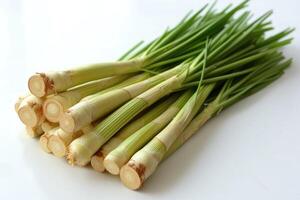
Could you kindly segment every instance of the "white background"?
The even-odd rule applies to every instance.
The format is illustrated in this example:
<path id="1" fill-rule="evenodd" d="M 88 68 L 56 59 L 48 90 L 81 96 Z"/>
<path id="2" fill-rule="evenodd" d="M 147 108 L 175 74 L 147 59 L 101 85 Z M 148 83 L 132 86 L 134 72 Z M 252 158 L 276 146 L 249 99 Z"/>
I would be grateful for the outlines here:
<path id="1" fill-rule="evenodd" d="M 26 136 L 23 126 L 14 112 L 13 105 L 17 97 L 27 92 L 27 79 L 33 72 L 66 67 L 80 64 L 114 60 L 133 44 L 142 39 L 148 40 L 161 33 L 167 25 L 173 25 L 191 9 L 196 9 L 209 1 L 165 0 L 100 1 L 48 0 L 0 0 L 0 92 L 0 119 L 1 123 L 0 140 L 0 199 L 132 199 L 136 198 L 145 199 L 228 199 L 233 200 L 237 199 L 250 200 L 256 199 L 271 200 L 284 199 L 295 200 L 300 199 L 300 79 L 300 62 L 299 58 L 300 42 L 299 37 L 300 5 L 297 0 L 252 0 L 249 7 L 257 16 L 270 9 L 275 12 L 272 18 L 277 30 L 289 26 L 299 28 L 292 34 L 295 38 L 293 44 L 283 50 L 286 55 L 294 58 L 294 63 L 282 78 L 261 92 L 233 106 L 211 121 L 182 148 L 160 166 L 155 174 L 149 179 L 141 190 L 137 192 L 129 190 L 122 185 L 117 177 L 112 177 L 107 174 L 99 174 L 90 169 L 69 166 L 62 160 L 46 154 L 40 148 L 37 141 Z M 227 0 L 217 3 L 220 8 L 231 2 L 240 2 Z"/>

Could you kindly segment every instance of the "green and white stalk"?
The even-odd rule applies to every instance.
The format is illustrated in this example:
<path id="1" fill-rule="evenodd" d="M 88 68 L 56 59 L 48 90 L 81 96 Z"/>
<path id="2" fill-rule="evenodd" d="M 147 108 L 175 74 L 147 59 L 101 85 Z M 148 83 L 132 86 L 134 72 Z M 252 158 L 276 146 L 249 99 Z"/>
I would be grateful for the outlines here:
<path id="1" fill-rule="evenodd" d="M 170 147 L 183 131 L 193 118 L 196 114 L 214 87 L 214 84 L 205 86 L 201 86 L 197 92 L 193 95 L 176 116 L 168 125 L 147 144 L 140 150 L 135 153 L 131 158 L 128 164 L 121 168 L 120 175 L 122 181 L 125 185 L 131 189 L 136 189 L 140 188 L 142 184 L 155 170 L 157 166 L 160 162 Z"/>
<path id="2" fill-rule="evenodd" d="M 136 83 L 143 81 L 151 77 L 152 75 L 149 73 L 141 73 L 134 76 L 131 76 L 131 77 L 118 84 L 114 86 L 101 91 L 94 94 L 88 96 L 82 99 L 81 101 L 85 101 L 94 97 L 96 97 L 102 94 L 106 93 L 115 89 L 119 89 Z"/>
<path id="3" fill-rule="evenodd" d="M 112 76 L 127 74 L 137 72 L 141 70 L 141 67 L 144 61 L 143 59 L 137 59 L 133 60 L 125 61 L 120 61 L 109 63 L 105 63 L 93 64 L 62 71 L 42 73 L 37 73 L 29 78 L 28 85 L 30 92 L 34 95 L 38 97 L 43 97 L 52 94 L 65 91 L 70 88 L 87 82 Z"/>
<path id="4" fill-rule="evenodd" d="M 141 148 L 159 132 L 172 120 L 192 95 L 194 90 L 188 90 L 180 96 L 168 109 L 155 119 L 147 124 L 142 128 L 138 130 L 124 141 L 104 158 L 104 166 L 107 171 L 114 175 L 118 175 L 122 166 L 130 159 L 133 154 Z"/>
<path id="5" fill-rule="evenodd" d="M 165 159 L 171 155 L 179 148 L 194 134 L 220 109 L 213 103 L 211 103 L 199 114 L 195 117 L 179 136 L 162 157 L 159 153 L 157 159 Z M 148 156 L 143 158 L 140 158 L 140 160 L 144 160 L 145 163 L 149 164 L 149 166 L 142 166 L 144 165 L 137 166 L 136 161 L 132 159 L 125 165 L 121 168 L 121 172 L 120 177 L 122 182 L 129 188 L 134 190 L 140 188 L 145 180 L 145 173 L 147 168 L 153 168 L 154 171 L 156 167 L 151 165 L 152 163 L 147 161 Z M 165 151 L 165 148 L 159 147 L 161 143 L 156 139 L 158 150 Z"/>
<path id="6" fill-rule="evenodd" d="M 179 73 L 182 69 L 181 65 L 176 67 L 162 73 L 154 76 L 143 81 L 133 84 L 129 86 L 113 90 L 109 92 L 95 96 L 92 98 L 85 101 L 80 102 L 67 110 L 60 119 L 60 125 L 65 131 L 70 132 L 74 132 L 79 130 L 83 127 L 95 120 L 104 116 L 111 112 L 128 101 L 134 98 L 147 90 L 160 83 Z"/>
<path id="7" fill-rule="evenodd" d="M 16 103 L 19 104 L 15 106 L 18 106 L 17 112 L 20 119 L 26 126 L 31 127 L 35 127 L 41 125 L 41 124 L 45 119 L 44 115 L 42 110 L 43 100 L 32 95 L 29 95 L 22 100 L 21 103 Z"/>
<path id="8" fill-rule="evenodd" d="M 119 76 L 115 76 L 93 81 L 83 84 L 65 92 L 50 96 L 46 99 L 43 105 L 43 111 L 46 118 L 48 120 L 51 122 L 58 122 L 60 116 L 64 111 L 77 103 L 83 98 L 90 95 L 113 86 L 126 79 L 130 76 L 128 75 L 123 75 Z"/>
<path id="9" fill-rule="evenodd" d="M 67 158 L 70 164 L 76 164 L 82 166 L 86 165 L 90 161 L 92 156 L 98 151 L 104 143 L 105 143 L 132 119 L 141 112 L 153 104 L 160 99 L 169 94 L 182 87 L 184 82 L 185 81 L 189 71 L 188 68 L 195 69 L 202 56 L 202 53 L 193 60 L 190 60 L 181 64 L 175 68 L 171 69 L 171 71 L 179 70 L 174 75 L 162 82 L 141 94 L 134 98 L 130 101 L 122 106 L 110 115 L 98 125 L 96 126 L 94 131 L 79 138 L 75 140 L 70 144 Z M 207 44 L 204 53 L 205 59 L 207 54 Z M 170 71 L 159 74 L 162 75 Z M 136 89 L 132 91 L 136 91 Z"/>
<path id="10" fill-rule="evenodd" d="M 163 159 L 165 159 L 168 157 L 178 149 L 190 138 L 210 119 L 220 110 L 220 108 L 217 104 L 216 102 L 211 102 L 213 103 L 208 104 L 208 106 L 195 117 L 185 129 L 183 132 L 176 140 L 171 146 L 166 153 Z"/>
<path id="11" fill-rule="evenodd" d="M 95 130 L 88 134 L 84 135 L 79 138 L 75 140 L 70 144 L 67 158 L 70 164 L 76 164 L 82 166 L 86 165 L 90 160 L 92 156 L 96 153 L 101 146 L 105 143 L 115 134 L 131 120 L 137 115 L 163 97 L 169 94 L 175 90 L 179 88 L 185 79 L 185 75 L 183 72 L 182 74 L 173 76 L 134 98 L 130 101 L 122 106 L 111 114 L 98 125 L 95 128 Z"/>
<path id="12" fill-rule="evenodd" d="M 103 163 L 104 159 L 108 153 L 109 153 L 118 146 L 127 138 L 133 134 L 135 132 L 146 125 L 147 124 L 161 115 L 176 99 L 177 95 L 171 95 L 173 96 L 167 98 L 167 100 L 162 99 L 162 102 L 159 102 L 148 109 L 145 114 L 141 112 L 142 116 L 137 116 L 136 119 L 131 122 L 123 128 L 113 137 L 99 149 L 95 155 L 91 158 L 91 165 L 96 171 L 100 172 L 104 172 L 105 170 Z"/>
<path id="13" fill-rule="evenodd" d="M 184 132 L 177 127 L 172 125 L 176 124 L 176 118 L 161 132 L 152 140 L 132 157 L 128 163 L 121 168 L 120 176 L 123 183 L 130 189 L 139 189 L 146 179 L 153 174 L 160 162 L 167 157 L 178 148 L 190 137 L 205 123 L 214 115 L 231 105 L 244 98 L 257 92 L 280 77 L 285 69 L 290 65 L 291 61 L 281 62 L 275 59 L 277 61 L 272 63 L 266 62 L 266 64 L 257 70 L 242 78 L 238 78 L 237 80 L 231 79 L 226 82 L 217 96 L 194 120 Z M 180 127 L 186 127 L 182 123 Z M 173 135 L 177 137 L 169 137 Z M 178 114 L 176 117 L 181 115 Z"/>
<path id="14" fill-rule="evenodd" d="M 90 132 L 94 129 L 94 124 L 92 123 L 82 128 L 81 131 L 84 133 L 82 134 L 86 134 Z"/>
<path id="15" fill-rule="evenodd" d="M 217 13 L 211 10 L 206 14 L 210 17 L 201 17 L 200 14 L 205 8 L 201 9 L 193 15 L 185 18 L 173 28 L 167 31 L 136 54 L 129 57 L 129 60 L 107 63 L 94 64 L 57 72 L 42 73 L 38 73 L 29 78 L 28 85 L 31 93 L 38 97 L 42 97 L 51 94 L 64 91 L 72 87 L 89 81 L 112 76 L 132 73 L 144 70 L 152 70 L 154 66 L 160 68 L 165 66 L 156 64 L 164 62 L 171 64 L 182 62 L 190 57 L 189 49 L 196 51 L 194 47 L 206 39 L 206 37 L 214 35 L 219 32 L 235 13 L 246 6 L 247 0 L 229 11 L 225 10 L 219 13 Z M 178 59 L 174 60 L 175 55 Z"/>

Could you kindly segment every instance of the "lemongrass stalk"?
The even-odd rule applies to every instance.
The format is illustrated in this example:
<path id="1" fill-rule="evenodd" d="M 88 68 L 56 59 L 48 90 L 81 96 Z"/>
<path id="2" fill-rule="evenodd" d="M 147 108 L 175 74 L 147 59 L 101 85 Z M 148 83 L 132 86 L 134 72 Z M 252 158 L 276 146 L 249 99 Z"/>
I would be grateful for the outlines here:
<path id="1" fill-rule="evenodd" d="M 159 116 L 173 103 L 176 98 L 176 95 L 168 98 L 168 99 L 158 103 L 158 105 L 154 105 L 154 108 L 150 107 L 148 111 L 144 114 L 141 116 L 137 116 L 136 119 L 131 122 L 123 128 L 113 137 L 99 149 L 97 153 L 91 158 L 91 165 L 96 171 L 100 172 L 104 172 L 105 170 L 103 163 L 104 159 L 104 157 L 114 149 L 120 144 L 127 138 L 135 132 L 147 124 L 151 121 L 155 119 Z"/>
<path id="2" fill-rule="evenodd" d="M 104 166 L 107 171 L 114 175 L 118 175 L 122 166 L 130 159 L 132 155 L 142 147 L 150 140 L 169 123 L 180 110 L 188 100 L 192 96 L 193 92 L 192 90 L 188 90 L 183 94 L 164 112 L 158 117 L 137 131 L 129 137 L 105 157 L 104 162 Z"/>
<path id="3" fill-rule="evenodd" d="M 51 136 L 52 135 L 56 132 L 55 131 L 59 129 L 59 127 L 56 127 L 47 132 L 42 135 L 39 140 L 40 145 L 43 150 L 47 153 L 51 153 L 51 149 L 50 151 L 48 144 L 49 144 L 49 139 Z"/>
<path id="4" fill-rule="evenodd" d="M 58 126 L 58 124 L 57 123 L 53 123 L 46 120 L 41 124 L 41 127 L 43 131 L 43 132 L 47 133 L 48 132 L 54 128 Z"/>
<path id="5" fill-rule="evenodd" d="M 209 120 L 216 114 L 219 113 L 223 108 L 224 110 L 224 105 L 222 105 L 222 102 L 226 101 L 223 96 L 224 92 L 220 92 L 219 96 L 213 102 L 209 103 L 205 109 L 197 115 L 187 127 L 184 131 L 176 140 L 169 149 L 164 158 L 165 159 L 168 157 L 178 149 L 190 138 Z M 244 98 L 248 96 L 257 92 L 265 87 L 277 79 L 282 75 L 279 71 L 278 75 L 271 79 L 269 79 L 269 76 L 263 75 L 264 76 L 263 81 L 261 81 L 257 82 L 257 85 L 255 85 L 249 88 L 246 94 L 244 94 Z M 227 105 L 227 106 L 231 105 L 237 101 L 234 101 Z M 241 92 L 244 90 L 237 89 L 236 91 Z M 245 84 L 245 85 L 249 85 L 249 82 Z M 291 63 L 287 63 L 288 66 Z M 241 100 L 243 97 L 242 97 L 238 100 Z M 256 76 L 253 80 L 257 78 Z M 273 67 L 275 66 L 270 66 Z"/>
<path id="6" fill-rule="evenodd" d="M 91 81 L 112 76 L 132 73 L 140 71 L 142 65 L 144 61 L 143 59 L 133 59 L 135 60 L 113 62 L 111 63 L 105 63 L 93 64 L 62 71 L 42 73 L 37 73 L 29 78 L 28 85 L 30 92 L 34 95 L 38 97 L 42 97 L 51 94 L 64 91 L 72 87 Z"/>
<path id="7" fill-rule="evenodd" d="M 200 90 L 195 93 L 184 106 L 172 121 L 158 134 L 147 144 L 140 150 L 135 153 L 127 164 L 121 168 L 120 176 L 122 181 L 128 188 L 132 189 L 136 189 L 140 188 L 143 182 L 153 173 L 160 162 L 170 147 L 183 131 L 185 127 L 189 124 L 192 119 L 196 114 L 214 87 L 214 84 L 209 85 L 200 87 Z"/>
<path id="8" fill-rule="evenodd" d="M 42 126 L 30 127 L 26 126 L 26 131 L 27 135 L 28 135 L 33 138 L 36 137 L 38 137 L 44 133 L 41 127 Z"/>
<path id="9" fill-rule="evenodd" d="M 162 85 L 158 85 L 154 90 L 151 89 L 143 93 L 150 96 L 139 98 L 135 98 L 124 105 L 108 117 L 96 127 L 94 131 L 75 140 L 71 144 L 69 148 L 68 160 L 71 164 L 75 163 L 79 165 L 85 165 L 90 159 L 91 155 L 95 153 L 99 147 L 100 147 L 131 119 L 149 105 L 149 102 L 155 101 L 172 91 L 181 88 L 183 80 L 188 80 L 181 76 L 173 77 L 162 83 Z M 213 40 L 212 46 L 214 47 L 207 57 L 207 59 L 202 59 L 207 53 L 207 48 L 195 59 L 191 63 L 189 68 L 191 69 L 189 74 L 197 74 L 200 70 L 199 68 L 208 60 L 210 65 L 223 59 L 231 53 L 236 51 L 240 48 L 248 45 L 249 44 L 255 44 L 255 36 L 252 31 L 256 31 L 269 15 L 269 12 L 248 26 L 245 27 L 250 29 L 249 30 L 245 29 L 239 30 L 235 33 L 233 37 L 227 36 L 228 32 L 221 32 L 220 40 Z M 196 38 L 207 37 L 213 29 L 221 30 L 219 25 L 228 20 L 233 16 L 233 14 L 244 7 L 247 4 L 244 2 L 219 18 L 202 32 L 196 33 L 191 39 L 186 36 L 177 40 L 176 47 L 166 51 L 161 55 L 157 51 L 151 55 L 157 58 L 157 60 L 165 56 L 169 56 L 177 51 L 185 45 L 192 41 L 195 42 Z M 165 142 L 169 141 L 167 145 L 170 145 L 179 133 L 181 131 L 175 131 L 176 134 L 171 136 L 171 138 L 167 138 Z M 166 49 L 176 44 L 174 42 L 172 45 L 167 45 L 162 48 Z M 182 121 L 190 121 L 192 117 L 185 116 L 188 118 Z M 260 32 L 259 37 L 262 37 L 262 33 Z M 179 45 L 179 41 L 184 43 Z M 188 115 L 191 112 L 187 110 Z M 182 123 L 186 126 L 186 122 Z M 182 40 L 187 39 L 187 42 Z M 244 38 L 247 42 L 243 41 Z M 254 40 L 254 43 L 250 41 Z M 152 95 L 151 92 L 155 92 Z M 246 31 L 245 34 L 242 33 Z M 241 37 L 238 36 L 242 34 Z M 207 44 L 209 43 L 207 39 Z"/>
<path id="10" fill-rule="evenodd" d="M 218 112 L 220 108 L 216 103 L 217 102 L 212 102 L 202 111 L 195 117 L 185 129 L 183 132 L 176 140 L 171 146 L 165 155 L 163 159 L 165 159 L 168 157 L 184 144 L 187 140 L 191 137 L 210 119 Z"/>
<path id="11" fill-rule="evenodd" d="M 115 76 L 93 81 L 83 84 L 65 92 L 55 95 L 48 97 L 45 101 L 43 105 L 43 111 L 46 118 L 48 120 L 51 122 L 58 122 L 59 120 L 60 115 L 68 108 L 79 102 L 82 98 L 100 91 L 110 87 L 124 80 L 130 76 L 128 75 L 123 75 L 119 76 Z"/>
<path id="12" fill-rule="evenodd" d="M 81 136 L 83 133 L 82 131 L 78 131 L 74 133 L 68 133 L 63 130 L 60 128 L 53 130 L 53 132 L 48 138 L 48 147 L 51 152 L 57 157 L 63 157 L 65 156 L 67 152 L 67 148 L 70 143 L 75 139 Z"/>
<path id="13" fill-rule="evenodd" d="M 51 152 L 48 147 L 48 138 L 47 134 L 49 133 L 45 133 L 39 138 L 39 142 L 41 147 L 43 151 L 47 153 L 51 153 Z"/>
<path id="14" fill-rule="evenodd" d="M 153 87 L 125 104 L 110 115 L 94 128 L 96 129 L 90 133 L 82 136 L 72 142 L 69 147 L 69 151 L 67 157 L 69 163 L 78 165 L 83 166 L 90 162 L 92 155 L 96 153 L 98 149 L 123 127 L 132 119 L 138 114 L 151 105 L 163 97 L 169 94 L 180 87 L 183 82 L 185 78 L 185 74 L 180 74 L 182 75 L 172 77 Z"/>
<path id="15" fill-rule="evenodd" d="M 124 87 L 140 82 L 145 80 L 151 77 L 151 74 L 147 73 L 141 73 L 127 79 L 116 85 L 101 91 L 94 94 L 88 96 L 82 99 L 81 101 L 85 101 L 94 97 L 98 97 L 96 96 L 106 93 L 115 89 L 123 88 Z"/>
<path id="16" fill-rule="evenodd" d="M 94 129 L 94 125 L 92 124 L 90 124 L 86 126 L 81 129 L 81 131 L 84 133 L 82 134 L 86 134 L 90 132 Z"/>
<path id="17" fill-rule="evenodd" d="M 105 168 L 103 164 L 104 159 L 107 154 L 103 154 L 102 152 L 104 151 L 100 151 L 100 150 L 96 152 L 92 157 L 90 162 L 93 169 L 98 172 L 105 172 Z"/>
<path id="18" fill-rule="evenodd" d="M 16 112 L 18 113 L 18 111 L 19 107 L 24 99 L 28 96 L 30 95 L 25 95 L 27 96 L 22 96 L 18 97 L 17 101 L 15 103 L 14 107 Z"/>
<path id="19" fill-rule="evenodd" d="M 35 127 L 39 125 L 43 122 L 45 118 L 43 115 L 42 108 L 43 100 L 32 95 L 30 95 L 25 98 L 22 101 L 19 105 L 17 111 L 18 115 L 20 119 L 26 126 L 31 127 Z"/>
<path id="20" fill-rule="evenodd" d="M 162 136 L 163 133 L 169 132 L 169 135 L 177 135 L 177 130 L 173 129 L 165 129 L 152 140 L 142 149 L 134 155 L 131 159 L 121 170 L 120 174 L 122 182 L 129 188 L 134 189 L 140 188 L 143 183 L 155 170 L 160 161 L 168 156 L 178 148 L 190 137 L 208 120 L 215 114 L 230 106 L 240 100 L 259 91 L 260 90 L 280 77 L 285 69 L 290 65 L 291 61 L 288 60 L 284 62 L 276 61 L 277 63 L 268 64 L 262 67 L 241 79 L 242 78 L 228 80 L 224 85 L 214 101 L 190 123 L 189 127 L 172 142 L 169 141 L 170 137 Z M 171 125 L 172 121 L 169 126 Z"/>
<path id="21" fill-rule="evenodd" d="M 205 9 L 201 9 L 188 19 L 185 19 L 172 29 L 168 31 L 156 40 L 151 43 L 136 56 L 132 60 L 109 63 L 103 63 L 91 65 L 63 71 L 44 73 L 38 73 L 34 75 L 29 79 L 28 83 L 30 91 L 35 95 L 39 97 L 46 96 L 53 93 L 64 91 L 67 89 L 85 82 L 115 75 L 126 74 L 136 72 L 141 70 L 144 68 L 151 68 L 151 65 L 171 58 L 175 55 L 179 57 L 186 54 L 185 50 L 189 48 L 193 49 L 193 48 L 197 42 L 201 42 L 207 37 L 213 35 L 219 31 L 236 12 L 245 7 L 246 1 L 234 8 L 226 13 L 225 11 L 218 14 L 216 20 L 212 20 L 199 17 L 199 14 Z M 188 58 L 184 58 L 177 62 L 181 62 Z M 208 13 L 213 15 L 213 10 Z"/>
<path id="22" fill-rule="evenodd" d="M 65 156 L 67 152 L 67 148 L 70 143 L 75 139 L 79 137 L 84 134 L 86 134 L 90 132 L 94 129 L 95 123 L 99 123 L 101 121 L 99 120 L 96 121 L 86 126 L 79 131 L 72 133 L 65 132 L 63 129 L 59 128 L 54 130 L 50 137 L 49 136 L 48 146 L 50 151 L 57 157 L 63 157 Z"/>
<path id="23" fill-rule="evenodd" d="M 137 96 L 156 85 L 177 74 L 182 70 L 182 64 L 176 67 L 157 75 L 140 82 L 125 87 L 112 90 L 112 91 L 101 94 L 94 97 L 85 101 L 80 102 L 70 108 L 61 116 L 60 121 L 60 125 L 65 131 L 69 132 L 73 132 L 79 130 L 83 127 L 95 120 L 106 115 L 123 104 Z"/>

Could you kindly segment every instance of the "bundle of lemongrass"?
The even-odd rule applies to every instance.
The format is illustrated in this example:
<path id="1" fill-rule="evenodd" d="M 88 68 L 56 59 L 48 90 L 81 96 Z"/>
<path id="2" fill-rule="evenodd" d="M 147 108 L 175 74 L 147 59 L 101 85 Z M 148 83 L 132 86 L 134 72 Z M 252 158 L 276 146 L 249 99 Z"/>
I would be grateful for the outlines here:
<path id="1" fill-rule="evenodd" d="M 248 11 L 242 11 L 246 6 L 247 0 L 235 7 L 229 6 L 220 11 L 215 10 L 214 5 L 205 6 L 195 13 L 190 13 L 179 22 L 175 27 L 168 29 L 160 36 L 142 47 L 142 41 L 126 52 L 117 62 L 94 64 L 66 70 L 42 73 L 37 73 L 29 78 L 28 86 L 31 94 L 19 99 L 15 106 L 17 112 L 21 120 L 26 126 L 29 135 L 33 137 L 40 137 L 40 144 L 45 151 L 59 157 L 65 157 L 71 165 L 77 165 L 84 166 L 90 163 L 95 170 L 102 172 L 106 170 L 111 174 L 120 175 L 121 181 L 128 187 L 132 189 L 138 189 L 149 176 L 154 173 L 159 163 L 174 152 L 202 126 L 211 118 L 226 108 L 244 98 L 260 90 L 279 78 L 290 64 L 292 60 L 286 60 L 279 49 L 290 43 L 291 39 L 286 37 L 293 29 L 288 29 L 272 35 L 268 32 L 273 29 L 269 18 L 271 11 L 254 20 Z"/>

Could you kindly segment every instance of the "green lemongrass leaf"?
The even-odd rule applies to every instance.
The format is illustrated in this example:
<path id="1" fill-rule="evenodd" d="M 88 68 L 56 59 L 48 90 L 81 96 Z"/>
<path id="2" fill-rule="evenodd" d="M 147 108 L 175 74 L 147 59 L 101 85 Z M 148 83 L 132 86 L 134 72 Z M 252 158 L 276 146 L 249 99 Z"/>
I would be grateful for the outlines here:
<path id="1" fill-rule="evenodd" d="M 223 95 L 224 98 L 228 97 L 232 93 L 237 89 L 242 86 L 242 85 L 248 81 L 260 72 L 261 68 L 262 68 L 266 65 L 262 64 L 260 64 L 255 70 L 240 80 L 231 87 L 226 90 Z"/>
<path id="2" fill-rule="evenodd" d="M 254 92 L 258 89 L 256 89 L 259 85 L 263 85 L 267 84 L 268 86 L 268 83 L 272 82 L 277 79 L 281 76 L 283 75 L 284 71 L 278 73 L 277 74 L 265 79 L 261 80 L 257 83 L 256 84 L 254 83 L 256 86 L 254 88 L 249 91 L 251 95 L 252 92 L 250 91 L 254 91 Z M 236 94 L 239 93 L 244 90 L 245 87 L 242 87 L 238 89 L 232 94 Z"/>
<path id="3" fill-rule="evenodd" d="M 248 26 L 232 35 L 229 39 L 216 49 L 210 56 L 210 58 L 214 58 L 215 60 L 219 59 L 228 55 L 233 51 L 239 47 L 247 41 L 249 41 L 249 35 L 256 29 L 258 25 L 268 18 L 271 14 L 271 12 L 268 12 L 266 13 L 257 19 L 252 23 Z"/>
<path id="4" fill-rule="evenodd" d="M 257 44 L 258 47 L 265 46 L 269 45 L 280 40 L 281 39 L 285 37 L 294 31 L 296 29 L 290 28 L 288 28 L 276 34 L 269 37 L 263 41 Z"/>
<path id="5" fill-rule="evenodd" d="M 144 53 L 144 57 L 145 56 L 151 52 L 160 42 L 161 41 L 169 34 L 169 28 L 167 27 L 164 33 L 151 44 Z"/>
<path id="6" fill-rule="evenodd" d="M 147 68 L 148 69 L 152 69 L 167 65 L 169 64 L 178 62 L 184 60 L 188 58 L 194 57 L 194 56 L 198 55 L 201 50 L 197 49 L 199 50 L 195 51 L 179 56 L 168 59 L 165 60 L 154 64 Z"/>
<path id="7" fill-rule="evenodd" d="M 205 73 L 209 75 L 209 73 L 218 67 L 221 66 L 231 63 L 238 59 L 242 59 L 241 58 L 248 55 L 250 50 L 254 48 L 254 46 L 253 45 L 249 45 L 251 46 L 245 48 L 224 59 L 217 62 L 210 66 L 205 69 Z M 194 80 L 195 78 L 199 77 L 201 72 L 196 72 L 198 73 L 195 73 L 189 77 L 188 81 Z"/>
<path id="8" fill-rule="evenodd" d="M 181 30 L 184 28 L 186 28 L 190 26 L 191 26 L 191 24 L 200 13 L 204 10 L 205 10 L 208 5 L 209 4 L 206 4 L 189 19 L 185 21 L 182 21 L 178 27 L 177 28 Z M 161 45 L 161 48 L 156 48 L 154 52 L 151 52 L 150 58 L 151 57 L 156 57 L 162 53 L 160 52 L 162 52 L 168 49 L 170 45 L 171 44 L 169 44 L 165 46 Z M 164 40 L 164 44 L 166 43 Z M 180 26 L 181 24 L 181 28 Z"/>
<path id="9" fill-rule="evenodd" d="M 241 25 L 246 23 L 248 18 L 249 18 L 249 12 L 244 12 L 241 16 L 229 23 L 218 35 L 214 38 L 212 43 L 213 43 L 212 47 L 213 49 L 221 45 L 224 41 L 228 40 L 228 37 L 235 33 L 237 30 Z"/>
<path id="10" fill-rule="evenodd" d="M 153 43 L 157 40 L 154 40 L 148 43 L 144 46 L 142 47 L 134 53 L 131 55 L 130 59 L 137 57 L 143 57 L 143 54 L 152 44 Z"/>
<path id="11" fill-rule="evenodd" d="M 213 78 L 208 78 L 204 80 L 203 79 L 203 83 L 207 84 L 210 83 L 221 81 L 233 78 L 247 74 L 254 71 L 258 67 L 251 67 L 251 68 L 239 71 L 224 75 L 215 77 Z"/>
<path id="12" fill-rule="evenodd" d="M 283 75 L 283 72 L 278 74 L 277 75 L 270 78 L 266 80 L 260 84 L 257 85 L 248 91 L 249 92 L 245 95 L 246 96 L 244 97 L 249 96 L 259 91 L 269 85 L 273 82 L 279 78 Z"/>
<path id="13" fill-rule="evenodd" d="M 144 42 L 145 41 L 141 41 L 139 42 L 132 47 L 126 52 L 118 59 L 120 61 L 125 59 L 132 53 L 140 47 Z"/>
<path id="14" fill-rule="evenodd" d="M 222 110 L 229 105 L 233 104 L 233 102 L 236 102 L 242 98 L 246 93 L 247 92 L 255 86 L 252 85 L 250 86 L 249 86 L 240 92 L 226 100 L 225 100 L 220 103 L 219 104 L 219 105 Z"/>
<path id="15" fill-rule="evenodd" d="M 204 74 L 207 63 L 207 59 L 208 51 L 210 43 L 209 37 L 208 39 L 207 37 L 204 53 L 204 60 L 201 72 L 201 74 L 198 87 L 196 93 L 198 95 L 200 91 L 200 88 L 202 84 L 204 78 Z"/>
<path id="16" fill-rule="evenodd" d="M 215 0 L 210 6 L 206 12 L 206 13 L 198 22 L 198 24 L 200 24 L 208 18 L 216 4 L 217 1 Z"/>
<path id="17" fill-rule="evenodd" d="M 277 64 L 276 66 L 271 67 L 264 69 L 261 70 L 257 76 L 253 77 L 250 81 L 255 82 L 260 81 L 258 80 L 264 79 L 268 77 L 272 77 L 272 76 L 277 74 L 278 73 L 283 71 L 288 67 L 289 67 L 292 62 L 292 60 L 290 59 L 287 60 Z"/>
<path id="18" fill-rule="evenodd" d="M 243 99 L 253 94 L 258 92 L 269 85 L 276 80 L 282 76 L 283 72 L 284 71 L 280 71 L 280 72 L 273 76 L 268 78 L 262 79 L 259 81 L 253 84 L 248 86 L 249 87 L 244 88 L 238 92 L 232 97 L 228 99 L 220 104 L 223 108 L 226 108 Z"/>
<path id="19" fill-rule="evenodd" d="M 218 55 L 220 58 L 221 54 L 223 56 L 229 53 L 226 51 L 232 51 L 232 50 L 237 48 L 242 43 L 245 41 L 249 41 L 249 35 L 255 31 L 262 22 L 266 19 L 268 18 L 271 13 L 267 12 L 269 13 L 266 13 L 257 19 L 249 25 L 243 27 L 236 31 L 235 30 L 235 34 L 229 35 L 228 34 L 228 38 L 224 38 L 226 39 L 226 42 L 214 52 L 213 56 Z"/>
<path id="20" fill-rule="evenodd" d="M 269 78 L 281 73 L 291 64 L 291 59 L 272 67 L 272 65 L 268 65 L 268 64 L 261 68 L 259 68 L 242 79 L 236 83 L 224 93 L 224 97 L 227 98 L 232 94 L 238 93 L 243 93 L 242 91 L 250 89 L 247 87 L 251 86 L 255 87 L 254 86 Z"/>
<path id="21" fill-rule="evenodd" d="M 236 69 L 244 65 L 259 59 L 269 54 L 271 54 L 275 52 L 275 50 L 269 50 L 247 57 L 242 59 L 218 68 L 209 73 L 210 76 L 213 76 L 223 74 L 231 70 Z"/>
<path id="22" fill-rule="evenodd" d="M 204 76 L 204 73 L 206 65 L 208 51 L 209 45 L 209 38 L 207 38 L 204 52 L 204 60 L 201 72 L 202 72 L 200 78 L 197 89 L 194 95 L 193 96 L 195 95 L 194 101 L 191 102 L 191 106 L 187 109 L 191 109 L 187 111 L 191 114 L 186 115 L 184 119 L 183 120 L 183 124 L 186 124 L 190 118 L 191 116 L 193 119 L 193 110 L 196 110 L 196 112 L 194 112 L 194 116 L 197 112 L 197 110 L 199 110 L 204 100 L 203 101 L 201 104 L 201 105 L 197 105 L 198 102 L 201 95 L 200 96 L 200 92 L 202 92 L 202 84 Z M 201 98 L 200 101 L 201 103 Z M 195 60 L 197 60 L 196 58 Z"/>
<path id="23" fill-rule="evenodd" d="M 148 73 L 149 73 L 153 75 L 156 75 L 160 73 L 160 72 L 149 69 L 147 69 L 144 68 L 140 70 Z"/>
<path id="24" fill-rule="evenodd" d="M 245 7 L 247 0 L 234 8 L 226 14 L 222 16 L 217 20 L 214 23 L 210 24 L 200 31 L 195 34 L 191 36 L 187 34 L 171 43 L 163 47 L 164 49 L 168 48 L 170 49 L 166 51 L 157 56 L 153 57 L 150 56 L 151 63 L 163 58 L 169 55 L 174 52 L 179 50 L 198 38 L 202 37 L 205 35 L 209 35 L 224 25 L 236 12 Z"/>
<path id="25" fill-rule="evenodd" d="M 287 45 L 291 43 L 293 39 L 294 38 L 291 38 L 278 42 L 273 43 L 268 45 L 268 48 L 277 49 Z"/>

